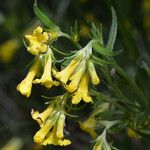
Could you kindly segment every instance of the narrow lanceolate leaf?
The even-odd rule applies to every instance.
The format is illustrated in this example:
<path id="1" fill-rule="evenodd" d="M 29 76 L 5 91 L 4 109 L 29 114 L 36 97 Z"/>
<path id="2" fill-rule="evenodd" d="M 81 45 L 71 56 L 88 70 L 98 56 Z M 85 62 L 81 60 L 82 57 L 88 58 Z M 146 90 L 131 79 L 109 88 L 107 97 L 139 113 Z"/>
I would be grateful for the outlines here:
<path id="1" fill-rule="evenodd" d="M 98 29 L 94 24 L 93 22 L 92 24 L 91 33 L 92 37 L 91 38 L 96 40 L 99 41 L 99 42 L 102 46 L 104 44 L 103 40 L 102 31 L 102 25 L 101 23 Z"/>
<path id="2" fill-rule="evenodd" d="M 111 61 L 107 61 L 103 59 L 101 59 L 95 56 L 92 56 L 92 61 L 97 64 L 100 64 L 102 66 L 105 64 L 115 64 L 115 62 Z"/>
<path id="3" fill-rule="evenodd" d="M 112 15 L 112 22 L 110 30 L 109 35 L 108 41 L 106 47 L 107 49 L 112 51 L 114 46 L 115 41 L 117 32 L 117 20 L 116 13 L 113 7 L 111 7 Z"/>
<path id="4" fill-rule="evenodd" d="M 37 4 L 37 0 L 35 0 L 33 8 L 35 14 L 40 20 L 44 25 L 52 31 L 56 32 L 60 32 L 60 28 L 52 21 L 40 10 Z"/>
<path id="5" fill-rule="evenodd" d="M 108 48 L 103 47 L 97 43 L 96 42 L 93 46 L 93 47 L 96 51 L 97 52 L 102 55 L 105 56 L 114 56 L 119 54 L 123 51 L 122 50 L 118 51 L 112 51 L 108 50 Z"/>

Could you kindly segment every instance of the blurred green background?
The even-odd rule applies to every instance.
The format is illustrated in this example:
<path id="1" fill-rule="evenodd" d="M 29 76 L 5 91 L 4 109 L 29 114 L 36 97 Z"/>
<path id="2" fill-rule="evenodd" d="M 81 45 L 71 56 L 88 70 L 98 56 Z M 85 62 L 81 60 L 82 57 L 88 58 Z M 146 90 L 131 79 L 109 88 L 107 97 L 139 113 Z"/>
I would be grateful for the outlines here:
<path id="1" fill-rule="evenodd" d="M 63 149 L 70 150 L 90 150 L 92 144 L 88 142 L 90 138 L 87 134 L 82 132 L 72 119 L 68 120 L 69 128 L 70 134 L 72 141 L 72 145 L 65 148 L 60 147 L 58 148 L 51 146 L 41 147 L 34 144 L 32 138 L 34 134 L 39 128 L 35 121 L 32 120 L 30 113 L 32 108 L 42 110 L 46 101 L 41 95 L 50 96 L 56 91 L 56 88 L 50 91 L 40 86 L 34 86 L 32 96 L 27 99 L 27 98 L 19 94 L 16 90 L 17 85 L 25 76 L 29 68 L 28 64 L 32 61 L 33 57 L 27 52 L 23 42 L 24 34 L 32 32 L 32 29 L 40 23 L 35 16 L 32 8 L 34 0 L 7 0 L 3 1 L 1 0 L 0 3 L 0 126 L 0 147 L 3 147 L 12 137 L 19 137 L 19 141 L 21 141 L 21 149 L 28 150 L 36 150 L 40 149 L 51 150 Z M 131 78 L 135 76 L 135 72 L 137 72 L 138 68 L 137 66 L 143 62 L 148 62 L 150 58 L 150 0 L 75 0 L 38 0 L 39 6 L 42 10 L 60 26 L 63 31 L 70 33 L 70 28 L 77 19 L 79 26 L 79 31 L 81 39 L 80 42 L 84 46 L 89 39 L 91 23 L 93 22 L 97 25 L 101 23 L 103 24 L 103 32 L 105 42 L 107 39 L 111 22 L 111 11 L 110 9 L 111 5 L 115 7 L 118 19 L 118 34 L 115 46 L 115 49 L 123 49 L 123 53 L 119 56 L 116 57 L 121 67 L 125 69 Z M 122 150 L 150 150 L 150 145 L 148 139 L 144 138 L 140 140 L 131 139 L 124 132 L 114 136 L 114 145 Z M 61 41 L 56 43 L 59 48 L 68 50 L 72 50 L 72 45 L 70 45 L 65 41 Z M 57 58 L 61 57 L 55 54 Z"/>

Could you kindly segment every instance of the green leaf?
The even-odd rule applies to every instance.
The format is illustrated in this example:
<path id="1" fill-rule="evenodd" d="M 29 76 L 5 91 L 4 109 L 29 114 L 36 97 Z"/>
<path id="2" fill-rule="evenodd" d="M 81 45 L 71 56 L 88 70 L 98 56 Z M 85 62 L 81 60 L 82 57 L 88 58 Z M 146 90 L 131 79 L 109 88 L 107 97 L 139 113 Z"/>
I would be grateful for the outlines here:
<path id="1" fill-rule="evenodd" d="M 112 20 L 111 29 L 110 29 L 108 41 L 106 47 L 108 50 L 112 51 L 114 46 L 115 41 L 117 33 L 117 20 L 116 13 L 113 7 L 111 7 L 112 15 Z"/>
<path id="2" fill-rule="evenodd" d="M 60 28 L 46 16 L 39 8 L 37 4 L 37 0 L 35 0 L 33 8 L 35 14 L 46 27 L 55 32 L 60 32 Z"/>
<path id="3" fill-rule="evenodd" d="M 135 131 L 142 136 L 147 137 L 145 138 L 150 138 L 150 130 L 140 129 L 142 130 L 138 129 L 136 130 Z"/>
<path id="4" fill-rule="evenodd" d="M 116 64 L 115 63 L 114 68 L 115 68 L 117 73 L 125 79 L 132 88 L 133 92 L 137 94 L 136 95 L 140 98 L 142 103 L 145 104 L 147 103 L 144 95 L 142 91 L 141 90 L 134 81 L 130 80 L 130 79 L 126 73 L 121 67 Z"/>
<path id="5" fill-rule="evenodd" d="M 100 24 L 99 28 L 95 28 L 97 27 L 93 24 L 95 23 L 92 23 L 91 33 L 92 35 L 91 34 L 92 37 L 91 38 L 96 40 L 101 44 L 99 45 L 103 45 L 104 44 L 103 40 L 102 31 L 102 24 Z"/>
<path id="6" fill-rule="evenodd" d="M 107 61 L 103 59 L 101 59 L 95 56 L 92 56 L 92 60 L 93 62 L 101 65 L 102 67 L 104 63 L 105 64 L 114 64 L 114 62 L 112 61 Z"/>
<path id="7" fill-rule="evenodd" d="M 106 48 L 101 46 L 97 43 L 96 42 L 93 46 L 93 47 L 96 51 L 97 52 L 102 55 L 107 56 L 114 56 L 119 54 L 123 51 L 122 50 L 118 51 L 110 51 Z"/>
<path id="8" fill-rule="evenodd" d="M 71 36 L 74 41 L 77 42 L 79 41 L 79 35 L 78 24 L 76 20 L 73 27 L 71 27 Z"/>

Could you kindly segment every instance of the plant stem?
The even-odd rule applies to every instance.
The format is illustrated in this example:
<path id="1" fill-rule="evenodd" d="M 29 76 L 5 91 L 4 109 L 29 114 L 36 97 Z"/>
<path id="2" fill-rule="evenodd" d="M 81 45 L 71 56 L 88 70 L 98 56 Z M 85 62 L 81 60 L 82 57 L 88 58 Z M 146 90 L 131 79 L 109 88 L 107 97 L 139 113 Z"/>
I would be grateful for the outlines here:
<path id="1" fill-rule="evenodd" d="M 67 54 L 61 51 L 54 47 L 55 46 L 50 45 L 51 48 L 55 51 L 62 55 L 69 56 L 71 54 Z"/>
<path id="2" fill-rule="evenodd" d="M 81 49 L 82 47 L 79 43 L 74 41 L 69 34 L 68 34 L 61 32 L 60 36 L 64 37 L 71 41 L 77 48 Z"/>

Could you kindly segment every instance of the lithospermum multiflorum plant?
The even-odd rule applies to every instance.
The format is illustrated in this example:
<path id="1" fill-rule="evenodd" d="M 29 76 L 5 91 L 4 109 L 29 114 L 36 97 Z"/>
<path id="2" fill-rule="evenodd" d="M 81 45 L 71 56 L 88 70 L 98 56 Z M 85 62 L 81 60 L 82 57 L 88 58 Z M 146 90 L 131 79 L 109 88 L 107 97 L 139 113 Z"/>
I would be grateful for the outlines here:
<path id="1" fill-rule="evenodd" d="M 53 85 L 65 92 L 64 94 L 53 97 L 47 102 L 48 106 L 43 112 L 35 111 L 32 109 L 31 114 L 32 118 L 38 122 L 40 129 L 35 134 L 33 139 L 37 143 L 43 145 L 51 144 L 57 146 L 66 146 L 71 144 L 71 140 L 69 139 L 69 135 L 65 134 L 64 130 L 67 126 L 66 119 L 69 117 L 74 117 L 79 116 L 75 120 L 82 130 L 86 132 L 93 138 L 89 144 L 92 150 L 106 150 L 117 149 L 113 146 L 111 141 L 108 142 L 106 136 L 110 135 L 110 139 L 114 140 L 113 135 L 122 130 L 132 137 L 148 136 L 150 132 L 149 127 L 150 120 L 149 113 L 149 95 L 145 95 L 143 90 L 137 85 L 136 80 L 131 80 L 128 75 L 117 63 L 115 56 L 119 57 L 120 51 L 113 51 L 115 41 L 117 32 L 117 19 L 115 11 L 112 6 L 112 22 L 107 44 L 103 40 L 102 29 L 102 25 L 98 28 L 92 23 L 90 39 L 92 39 L 84 46 L 79 45 L 80 40 L 77 28 L 77 23 L 71 31 L 71 35 L 63 32 L 61 28 L 54 23 L 38 8 L 36 0 L 34 6 L 34 13 L 39 18 L 42 23 L 42 25 L 37 26 L 31 34 L 25 35 L 24 41 L 27 48 L 27 51 L 35 57 L 27 74 L 24 80 L 17 86 L 17 90 L 23 95 L 28 97 L 31 96 L 33 84 L 41 84 L 50 90 Z M 57 49 L 54 45 L 55 41 L 61 37 L 67 39 L 74 45 L 71 51 L 67 53 Z M 78 110 L 86 107 L 91 106 L 91 112 L 85 116 L 78 114 Z M 54 52 L 60 54 L 63 60 L 58 60 Z M 147 78 L 149 78 L 148 69 L 143 67 Z M 73 50 L 75 46 L 77 50 Z"/>

